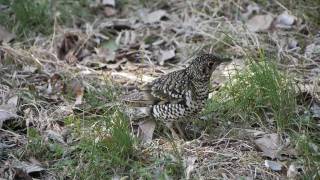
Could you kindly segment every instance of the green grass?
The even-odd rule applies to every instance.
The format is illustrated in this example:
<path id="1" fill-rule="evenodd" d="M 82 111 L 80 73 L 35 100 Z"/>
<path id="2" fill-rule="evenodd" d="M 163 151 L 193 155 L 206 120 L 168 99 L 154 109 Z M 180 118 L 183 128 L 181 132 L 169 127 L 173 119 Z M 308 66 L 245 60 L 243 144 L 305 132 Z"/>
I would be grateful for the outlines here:
<path id="1" fill-rule="evenodd" d="M 14 153 L 20 158 L 25 159 L 29 159 L 30 157 L 34 157 L 38 160 L 41 161 L 50 161 L 48 162 L 55 161 L 61 159 L 64 153 L 64 148 L 58 143 L 54 142 L 50 140 L 45 140 L 36 129 L 32 128 L 28 128 L 27 132 L 28 142 L 26 146 L 20 149 L 16 152 Z"/>
<path id="2" fill-rule="evenodd" d="M 279 71 L 274 63 L 270 60 L 263 57 L 256 61 L 252 60 L 253 59 L 248 60 L 248 65 L 244 72 L 238 72 L 228 84 L 222 88 L 222 90 L 215 96 L 213 100 L 209 102 L 209 107 L 206 109 L 215 110 L 221 110 L 227 117 L 229 119 L 241 120 L 253 123 L 259 122 L 262 127 L 268 125 L 264 116 L 268 113 L 272 113 L 276 126 L 279 131 L 289 127 L 291 120 L 295 115 L 296 102 L 295 97 L 294 87 L 289 77 Z"/>
<path id="3" fill-rule="evenodd" d="M 62 159 L 57 160 L 49 169 L 54 172 L 62 176 L 58 178 L 72 177 L 78 179 L 110 179 L 116 175 L 123 177 L 150 179 L 159 178 L 164 180 L 166 176 L 181 178 L 183 175 L 182 161 L 177 150 L 160 157 L 155 157 L 151 156 L 147 161 L 142 160 L 145 155 L 137 148 L 138 142 L 132 135 L 129 119 L 124 115 L 118 107 L 110 107 L 106 105 L 110 102 L 116 102 L 118 89 L 108 83 L 108 85 L 100 85 L 86 91 L 84 98 L 86 102 L 85 105 L 78 114 L 68 116 L 65 120 L 66 125 L 72 130 L 72 135 L 77 141 L 67 146 Z M 163 172 L 157 174 L 158 168 L 163 168 Z M 47 153 L 51 153 L 49 150 Z"/>
<path id="4" fill-rule="evenodd" d="M 50 0 L 24 0 L 26 1 L 15 0 L 11 1 L 7 0 L 2 0 L 1 4 L 7 5 L 11 7 L 11 8 L 0 15 L 0 23 L 13 30 L 19 37 L 24 37 L 22 36 L 29 35 L 32 31 L 35 33 L 40 33 L 48 35 L 53 32 L 52 31 L 53 17 L 52 12 L 50 8 Z"/>
<path id="5" fill-rule="evenodd" d="M 55 21 L 60 25 L 72 26 L 75 23 L 80 23 L 86 20 L 91 20 L 95 17 L 92 13 L 90 14 L 89 6 L 90 0 L 67 1 L 57 0 L 59 1 L 49 0 L 11 0 L 0 0 L 0 4 L 5 5 L 11 7 L 6 10 L 0 13 L 0 24 L 6 27 L 9 31 L 13 32 L 17 35 L 18 39 L 25 39 L 32 38 L 40 34 L 47 36 L 53 34 L 54 24 Z M 78 22 L 74 22 L 75 19 Z"/>
<path id="6" fill-rule="evenodd" d="M 254 60 L 249 57 L 247 68 L 243 71 L 236 74 L 209 102 L 205 113 L 213 112 L 218 114 L 220 120 L 227 122 L 241 122 L 240 126 L 247 128 L 253 125 L 256 127 L 256 124 L 267 132 L 274 131 L 289 134 L 294 145 L 299 154 L 296 161 L 303 166 L 304 173 L 303 177 L 307 179 L 312 177 L 316 179 L 320 177 L 320 171 L 319 167 L 320 157 L 320 140 L 319 136 L 320 128 L 316 125 L 314 119 L 311 117 L 309 109 L 305 109 L 305 114 L 301 114 L 297 113 L 298 105 L 297 96 L 292 79 L 282 71 L 278 70 L 275 62 L 261 54 L 260 59 Z M 275 122 L 270 124 L 270 118 Z M 266 116 L 267 113 L 272 115 Z"/>

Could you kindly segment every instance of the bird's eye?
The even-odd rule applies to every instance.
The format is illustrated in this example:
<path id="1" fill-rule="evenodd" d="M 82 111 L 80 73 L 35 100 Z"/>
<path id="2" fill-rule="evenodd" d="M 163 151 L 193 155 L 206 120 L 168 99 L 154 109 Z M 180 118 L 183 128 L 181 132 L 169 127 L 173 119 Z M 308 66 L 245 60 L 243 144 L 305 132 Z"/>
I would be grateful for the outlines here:
<path id="1" fill-rule="evenodd" d="M 211 67 L 214 65 L 214 62 L 210 61 L 209 63 L 208 61 L 208 66 Z"/>

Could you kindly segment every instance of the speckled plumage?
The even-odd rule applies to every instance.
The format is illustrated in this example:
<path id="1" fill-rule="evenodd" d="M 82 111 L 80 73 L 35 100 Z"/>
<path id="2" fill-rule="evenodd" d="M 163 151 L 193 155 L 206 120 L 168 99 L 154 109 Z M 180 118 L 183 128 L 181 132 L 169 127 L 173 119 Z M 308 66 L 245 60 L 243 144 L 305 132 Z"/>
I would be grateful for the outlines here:
<path id="1" fill-rule="evenodd" d="M 124 102 L 132 105 L 128 107 L 134 107 L 131 115 L 132 119 L 139 119 L 149 117 L 151 117 L 159 121 L 165 122 L 172 132 L 172 123 L 195 115 L 203 109 L 206 99 L 208 98 L 210 78 L 212 73 L 216 68 L 220 64 L 225 60 L 214 55 L 210 54 L 204 54 L 194 59 L 186 69 L 176 71 L 165 75 L 143 86 L 138 92 L 128 95 L 122 99 Z"/>

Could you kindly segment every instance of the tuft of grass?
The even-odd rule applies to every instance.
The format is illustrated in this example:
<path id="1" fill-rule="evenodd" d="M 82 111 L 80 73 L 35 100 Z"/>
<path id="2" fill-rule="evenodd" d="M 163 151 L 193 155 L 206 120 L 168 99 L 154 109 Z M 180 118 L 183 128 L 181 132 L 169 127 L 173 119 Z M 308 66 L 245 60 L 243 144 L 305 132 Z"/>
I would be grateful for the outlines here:
<path id="1" fill-rule="evenodd" d="M 8 1 L 4 0 L 3 4 L 12 7 L 0 15 L 0 23 L 14 30 L 18 37 L 22 37 L 28 35 L 32 32 L 37 33 L 41 33 L 47 35 L 52 34 L 52 29 L 53 19 L 52 12 L 50 9 L 50 0 L 28 0 L 22 1 L 18 0 Z"/>
<path id="2" fill-rule="evenodd" d="M 288 127 L 295 115 L 296 104 L 294 86 L 290 79 L 283 73 L 278 70 L 276 64 L 262 55 L 258 61 L 251 59 L 248 60 L 249 63 L 247 69 L 242 72 L 238 72 L 228 84 L 222 88 L 222 90 L 210 101 L 207 109 L 210 111 L 222 111 L 226 119 L 238 119 L 255 123 L 260 122 L 262 126 L 265 126 L 268 118 L 273 118 L 276 124 L 277 130 L 282 130 Z M 267 113 L 272 113 L 274 117 L 267 117 Z"/>
<path id="3" fill-rule="evenodd" d="M 28 128 L 28 132 L 27 135 L 28 139 L 28 143 L 26 147 L 22 149 L 21 154 L 20 154 L 22 158 L 36 157 L 38 160 L 43 161 L 53 161 L 61 159 L 64 153 L 64 151 L 63 147 L 59 144 L 54 142 L 46 141 L 45 140 L 39 133 L 36 129 L 32 128 Z"/>
<path id="4" fill-rule="evenodd" d="M 165 179 L 169 177 L 174 177 L 179 178 L 183 176 L 183 167 L 181 157 L 175 155 L 179 154 L 177 150 L 164 156 L 158 157 L 150 156 L 147 161 L 143 160 L 145 155 L 137 147 L 137 141 L 132 135 L 130 123 L 129 119 L 121 112 L 118 107 L 109 107 L 105 105 L 109 102 L 114 102 L 117 94 L 117 88 L 108 85 L 103 87 L 97 87 L 87 91 L 84 97 L 86 104 L 80 114 L 70 116 L 65 119 L 66 124 L 72 128 L 73 135 L 79 141 L 69 148 L 69 152 L 65 156 L 66 158 L 53 166 L 52 169 L 60 172 L 63 169 L 68 169 L 62 177 L 72 177 L 78 179 L 111 179 L 115 176 L 124 177 L 126 176 L 134 179 L 140 178 L 145 179 Z M 162 172 L 158 171 L 162 168 Z"/>
<path id="5" fill-rule="evenodd" d="M 17 34 L 18 38 L 23 39 L 31 38 L 39 34 L 45 35 L 47 36 L 53 33 L 53 29 L 55 21 L 55 17 L 59 24 L 70 26 L 71 25 L 78 24 L 86 20 L 90 21 L 95 17 L 90 11 L 89 6 L 90 0 L 68 1 L 56 0 L 12 0 L 14 1 L 6 0 L 0 0 L 0 4 L 5 5 L 11 7 L 1 13 L 0 14 L 0 24 L 4 26 L 12 31 Z"/>
<path id="6" fill-rule="evenodd" d="M 305 179 L 315 179 L 319 178 L 320 172 L 319 166 L 320 158 L 320 143 L 319 132 L 320 128 L 316 125 L 314 119 L 312 118 L 308 109 L 305 110 L 305 114 L 297 114 L 298 105 L 296 97 L 298 96 L 295 91 L 293 82 L 289 76 L 278 70 L 275 63 L 261 54 L 260 59 L 257 60 L 249 59 L 247 68 L 243 71 L 236 74 L 231 81 L 226 84 L 209 102 L 205 113 L 209 113 L 214 112 L 218 115 L 220 119 L 227 121 L 241 121 L 245 126 L 249 121 L 252 126 L 259 123 L 262 128 L 268 126 L 267 131 L 274 130 L 289 134 L 299 154 L 297 158 L 298 164 L 302 164 L 304 172 L 303 175 Z M 269 124 L 272 119 L 276 128 L 274 129 L 273 123 Z"/>

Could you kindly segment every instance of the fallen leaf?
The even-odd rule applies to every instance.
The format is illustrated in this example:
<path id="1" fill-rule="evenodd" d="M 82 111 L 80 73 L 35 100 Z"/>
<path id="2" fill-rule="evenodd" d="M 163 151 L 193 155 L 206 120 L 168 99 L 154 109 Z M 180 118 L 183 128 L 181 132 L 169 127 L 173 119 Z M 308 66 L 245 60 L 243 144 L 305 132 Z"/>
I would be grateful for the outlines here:
<path id="1" fill-rule="evenodd" d="M 19 168 L 15 168 L 14 170 L 14 174 L 13 179 L 16 180 L 31 180 L 33 179 L 28 173 L 23 170 Z"/>
<path id="2" fill-rule="evenodd" d="M 291 15 L 286 11 L 284 12 L 277 17 L 275 21 L 275 27 L 280 28 L 291 28 L 291 27 L 295 22 L 297 18 L 295 16 Z"/>
<path id="3" fill-rule="evenodd" d="M 74 95 L 76 99 L 74 105 L 74 106 L 82 104 L 83 94 L 84 96 L 84 91 L 83 82 L 82 84 L 79 80 L 75 79 L 72 79 L 71 84 L 71 89 L 74 94 Z"/>
<path id="4" fill-rule="evenodd" d="M 195 166 L 194 167 L 195 162 L 197 159 L 197 157 L 195 156 L 187 156 L 185 160 L 184 159 L 186 168 L 185 171 L 185 175 L 186 179 L 190 179 L 191 174 L 194 170 Z"/>
<path id="5" fill-rule="evenodd" d="M 297 169 L 294 163 L 290 164 L 290 165 L 287 171 L 287 177 L 291 180 L 296 179 L 296 178 L 299 173 L 297 170 Z"/>
<path id="6" fill-rule="evenodd" d="M 249 31 L 254 32 L 260 32 L 267 31 L 271 26 L 274 19 L 272 15 L 271 14 L 268 14 L 264 15 L 257 15 L 248 20 L 248 23 L 247 21 L 246 25 Z"/>
<path id="7" fill-rule="evenodd" d="M 253 137 L 257 137 L 265 134 L 265 132 L 257 130 L 251 129 L 244 129 L 245 132 L 253 135 Z"/>
<path id="8" fill-rule="evenodd" d="M 158 10 L 153 12 L 152 12 L 148 14 L 147 15 L 142 17 L 143 22 L 146 23 L 154 23 L 159 22 L 162 18 L 167 16 L 167 12 L 164 10 Z"/>
<path id="9" fill-rule="evenodd" d="M 146 143 L 150 143 L 152 141 L 153 135 L 156 125 L 155 121 L 151 120 L 146 120 L 144 121 L 139 123 L 139 130 L 138 137 L 141 138 L 142 141 Z"/>
<path id="10" fill-rule="evenodd" d="M 288 42 L 287 48 L 289 49 L 287 50 L 294 50 L 298 48 L 299 46 L 299 45 L 298 41 L 294 39 L 290 39 Z"/>
<path id="11" fill-rule="evenodd" d="M 31 173 L 44 171 L 45 169 L 40 166 L 35 164 L 22 161 L 18 161 L 18 160 L 14 162 L 13 165 L 16 168 L 21 169 L 27 173 L 29 174 Z"/>
<path id="12" fill-rule="evenodd" d="M 159 64 L 162 66 L 164 65 L 165 61 L 169 60 L 175 57 L 175 49 L 171 49 L 173 50 L 160 50 Z"/>
<path id="13" fill-rule="evenodd" d="M 283 165 L 275 161 L 265 160 L 265 165 L 268 169 L 269 168 L 274 171 L 281 171 L 283 166 Z"/>
<path id="14" fill-rule="evenodd" d="M 8 120 L 17 118 L 19 116 L 16 114 L 17 110 L 16 106 L 11 105 L 7 104 L 3 104 L 5 105 L 0 105 L 0 128 L 2 128 L 3 123 Z"/>
<path id="15" fill-rule="evenodd" d="M 52 130 L 47 130 L 46 133 L 47 138 L 58 142 L 62 144 L 66 144 L 64 140 L 62 135 L 59 134 L 59 133 Z"/>
<path id="16" fill-rule="evenodd" d="M 320 107 L 317 103 L 313 103 L 310 109 L 311 113 L 312 113 L 312 117 L 316 118 L 320 118 Z"/>
<path id="17" fill-rule="evenodd" d="M 236 177 L 236 180 L 254 180 L 254 178 L 249 176 L 241 176 L 239 177 L 240 176 Z"/>
<path id="18" fill-rule="evenodd" d="M 36 70 L 38 70 L 38 67 L 30 65 L 26 65 L 24 66 L 23 67 L 23 71 L 26 72 L 35 73 Z"/>
<path id="19" fill-rule="evenodd" d="M 9 94 L 10 89 L 9 86 L 1 84 L 0 85 L 0 101 L 1 99 L 0 104 L 4 103 L 5 100 Z"/>
<path id="20" fill-rule="evenodd" d="M 111 72 L 111 76 L 113 76 L 113 78 L 120 77 L 121 79 L 125 78 L 127 80 L 125 81 L 130 80 L 135 81 L 150 82 L 154 80 L 156 78 L 151 76 L 145 75 L 143 75 L 140 77 L 132 73 L 126 72 Z"/>
<path id="21" fill-rule="evenodd" d="M 102 60 L 102 62 L 105 62 L 106 63 L 115 61 L 116 52 L 115 54 L 116 47 L 115 47 L 116 45 L 111 44 L 113 43 L 109 43 L 104 45 L 103 46 L 105 47 L 98 48 L 96 49 L 96 53 L 98 57 L 98 58 Z"/>
<path id="22" fill-rule="evenodd" d="M 305 51 L 305 53 L 304 53 L 307 58 L 315 58 L 320 56 L 320 44 L 312 43 L 313 44 L 308 44 L 310 45 L 306 46 Z"/>
<path id="23" fill-rule="evenodd" d="M 0 42 L 8 43 L 9 42 L 13 40 L 14 38 L 15 40 L 16 35 L 9 32 L 2 26 L 0 24 Z"/>
<path id="24" fill-rule="evenodd" d="M 19 97 L 16 95 L 11 97 L 7 100 L 6 104 L 9 105 L 11 105 L 13 107 L 17 107 L 18 103 L 18 101 Z"/>
<path id="25" fill-rule="evenodd" d="M 69 33 L 65 35 L 63 40 L 60 45 L 59 47 L 58 45 L 57 51 L 57 55 L 60 60 L 64 60 L 66 55 L 70 52 L 68 51 L 70 51 L 76 47 L 79 40 L 79 38 L 78 36 L 74 34 Z"/>
<path id="26" fill-rule="evenodd" d="M 264 156 L 270 157 L 271 159 L 275 159 L 278 155 L 278 153 L 281 149 L 281 144 L 280 139 L 278 134 L 274 133 L 272 134 L 266 134 L 262 136 L 262 137 L 255 140 L 254 142 L 261 151 L 263 152 Z"/>
<path id="27" fill-rule="evenodd" d="M 249 4 L 246 8 L 246 12 L 242 14 L 242 18 L 244 19 L 248 19 L 253 13 L 258 14 L 260 11 L 260 7 L 255 3 L 251 4 Z"/>
<path id="28" fill-rule="evenodd" d="M 11 144 L 9 145 L 4 143 L 0 143 L 0 150 L 7 148 L 10 148 L 16 146 L 16 144 Z"/>

